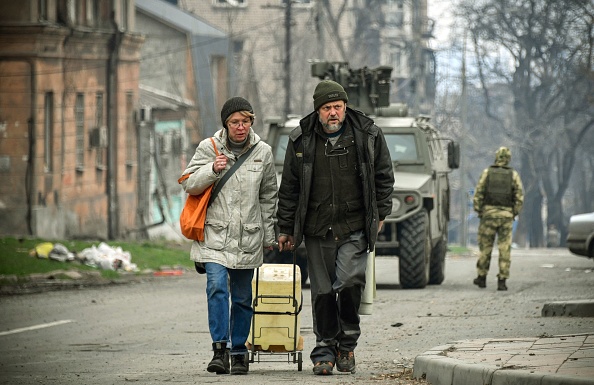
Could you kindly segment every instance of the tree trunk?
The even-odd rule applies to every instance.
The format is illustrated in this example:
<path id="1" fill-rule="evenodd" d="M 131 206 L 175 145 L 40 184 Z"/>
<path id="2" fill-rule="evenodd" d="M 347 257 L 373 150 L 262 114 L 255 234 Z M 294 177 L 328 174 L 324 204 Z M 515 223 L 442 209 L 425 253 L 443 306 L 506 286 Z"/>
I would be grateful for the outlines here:
<path id="1" fill-rule="evenodd" d="M 556 199 L 556 195 L 554 198 L 547 198 L 547 230 L 552 224 L 556 227 L 559 232 L 560 236 L 560 245 L 563 246 L 565 245 L 565 239 L 567 231 L 563 215 L 563 209 L 561 199 Z"/>
<path id="2" fill-rule="evenodd" d="M 544 246 L 542 207 L 543 197 L 539 187 L 539 181 L 537 176 L 531 171 L 529 155 L 524 152 L 521 155 L 521 168 L 520 177 L 522 178 L 524 189 L 524 205 L 521 213 L 524 223 L 522 227 L 526 232 L 528 246 L 531 248 Z"/>

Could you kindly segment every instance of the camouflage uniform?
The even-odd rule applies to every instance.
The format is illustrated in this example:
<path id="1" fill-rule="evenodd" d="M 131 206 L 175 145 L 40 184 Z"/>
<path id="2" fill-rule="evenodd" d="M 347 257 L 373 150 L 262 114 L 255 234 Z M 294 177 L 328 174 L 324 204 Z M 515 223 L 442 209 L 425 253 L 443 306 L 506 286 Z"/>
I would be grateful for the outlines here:
<path id="1" fill-rule="evenodd" d="M 485 288 L 484 280 L 489 270 L 492 250 L 496 234 L 498 238 L 499 254 L 499 281 L 503 280 L 503 288 L 499 286 L 499 290 L 506 290 L 505 281 L 509 276 L 511 257 L 512 227 L 514 219 L 519 213 L 522 207 L 524 198 L 522 183 L 518 173 L 510 167 L 511 153 L 507 147 L 502 147 L 497 150 L 494 165 L 484 170 L 476 187 L 473 202 L 474 209 L 478 214 L 480 221 L 478 233 L 478 241 L 480 252 L 480 256 L 477 263 L 478 280 L 483 280 L 482 286 L 475 279 L 475 284 Z M 489 171 L 497 168 L 511 170 L 511 198 L 510 205 L 487 205 L 489 192 L 487 188 Z"/>

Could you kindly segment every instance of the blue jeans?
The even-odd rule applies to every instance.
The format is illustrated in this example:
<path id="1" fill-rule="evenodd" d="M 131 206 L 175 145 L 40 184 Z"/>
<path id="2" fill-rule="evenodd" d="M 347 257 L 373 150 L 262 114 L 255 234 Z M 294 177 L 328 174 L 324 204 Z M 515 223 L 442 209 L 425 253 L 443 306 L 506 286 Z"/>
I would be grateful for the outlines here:
<path id="1" fill-rule="evenodd" d="M 229 348 L 230 344 L 231 354 L 243 354 L 247 352 L 246 343 L 250 330 L 253 312 L 252 305 L 252 289 L 251 285 L 254 269 L 229 269 L 217 263 L 205 263 L 207 282 L 206 290 L 208 306 L 208 318 L 210 334 L 213 342 L 226 342 Z"/>

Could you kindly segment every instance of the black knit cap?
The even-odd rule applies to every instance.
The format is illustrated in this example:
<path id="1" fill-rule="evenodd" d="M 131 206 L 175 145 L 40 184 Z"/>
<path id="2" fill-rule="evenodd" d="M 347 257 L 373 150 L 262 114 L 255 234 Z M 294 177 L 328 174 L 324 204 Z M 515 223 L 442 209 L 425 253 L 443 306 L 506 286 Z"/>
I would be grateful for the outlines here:
<path id="1" fill-rule="evenodd" d="M 226 127 L 225 123 L 229 116 L 236 112 L 243 111 L 248 111 L 253 114 L 253 110 L 251 104 L 245 99 L 241 97 L 233 97 L 226 101 L 221 110 L 221 118 L 223 127 L 227 128 Z"/>
<path id="2" fill-rule="evenodd" d="M 322 80 L 316 87 L 313 95 L 314 103 L 314 110 L 318 110 L 321 106 L 329 102 L 338 100 L 342 100 L 348 103 L 348 98 L 347 94 L 342 86 L 338 83 L 334 81 L 330 80 Z"/>

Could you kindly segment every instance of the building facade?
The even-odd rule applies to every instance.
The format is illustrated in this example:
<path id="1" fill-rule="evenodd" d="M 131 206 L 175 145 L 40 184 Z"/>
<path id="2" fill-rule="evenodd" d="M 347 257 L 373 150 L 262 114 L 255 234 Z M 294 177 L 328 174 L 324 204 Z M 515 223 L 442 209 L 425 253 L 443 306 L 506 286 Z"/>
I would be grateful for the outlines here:
<path id="1" fill-rule="evenodd" d="M 140 69 L 140 103 L 141 118 L 137 124 L 140 137 L 139 149 L 141 156 L 139 186 L 139 213 L 145 228 L 144 236 L 178 239 L 182 237 L 179 227 L 179 217 L 187 195 L 177 181 L 200 141 L 212 135 L 221 128 L 220 109 L 228 97 L 227 88 L 228 36 L 221 30 L 214 27 L 203 19 L 163 0 L 136 0 L 136 30 L 144 36 Z"/>
<path id="2" fill-rule="evenodd" d="M 134 32 L 134 0 L 41 0 L 39 1 L 0 2 L 0 176 L 4 182 L 0 186 L 0 234 L 31 235 L 44 238 L 76 238 L 113 239 L 138 226 L 136 189 L 138 160 L 136 127 L 134 118 L 138 100 L 139 65 L 142 37 Z"/>
<path id="3" fill-rule="evenodd" d="M 311 77 L 311 63 L 317 61 L 333 61 L 348 62 L 351 68 L 392 66 L 392 102 L 406 102 L 413 112 L 432 113 L 435 84 L 435 60 L 430 46 L 432 24 L 427 16 L 427 0 L 338 0 L 334 1 L 292 0 L 289 11 L 287 0 L 183 0 L 177 5 L 229 33 L 230 50 L 235 60 L 229 63 L 234 70 L 234 76 L 229 76 L 228 93 L 248 97 L 260 118 L 292 114 L 303 115 L 313 110 L 311 95 L 319 79 Z"/>

